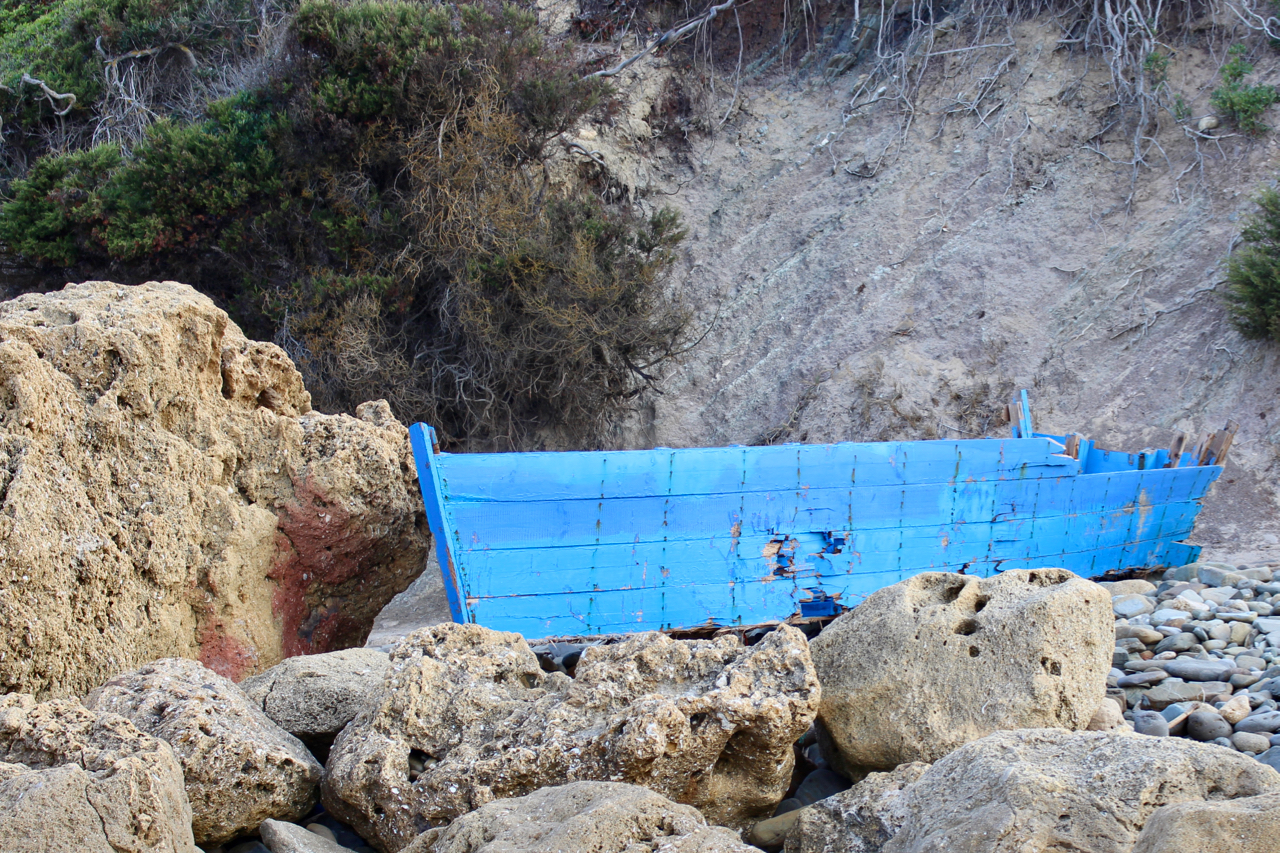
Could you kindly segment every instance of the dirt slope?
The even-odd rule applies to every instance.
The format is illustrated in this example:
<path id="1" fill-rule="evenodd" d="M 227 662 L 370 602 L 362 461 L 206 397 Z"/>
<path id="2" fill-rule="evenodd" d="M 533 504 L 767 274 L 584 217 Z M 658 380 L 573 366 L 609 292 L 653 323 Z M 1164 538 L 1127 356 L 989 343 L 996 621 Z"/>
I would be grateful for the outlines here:
<path id="1" fill-rule="evenodd" d="M 943 54 L 921 85 L 910 124 L 894 102 L 880 101 L 845 117 L 862 65 L 830 81 L 788 73 L 744 82 L 740 106 L 718 131 L 637 141 L 646 169 L 618 154 L 616 170 L 636 181 L 638 194 L 682 208 L 691 236 L 674 284 L 689 301 L 707 334 L 630 426 L 625 444 L 686 446 L 778 440 L 831 441 L 1003 434 L 1006 427 L 993 418 L 1014 388 L 1030 389 L 1039 429 L 1082 432 L 1109 447 L 1167 446 L 1176 429 L 1199 435 L 1236 417 L 1241 426 L 1226 472 L 1208 502 L 1195 537 L 1213 553 L 1243 560 L 1280 553 L 1280 348 L 1246 341 L 1232 328 L 1219 297 L 1227 254 L 1255 188 L 1275 175 L 1277 133 L 1243 137 L 1227 123 L 1197 138 L 1191 132 L 1206 114 L 1222 56 L 1191 45 L 1176 50 L 1168 79 L 1191 109 L 1181 124 L 1166 114 L 1142 169 L 1132 170 L 1129 136 L 1116 130 L 1100 135 L 1114 100 L 1105 68 L 1058 45 L 1061 32 L 1047 19 L 1015 26 L 1006 49 Z M 650 98 L 665 67 L 649 64 L 621 85 L 632 99 Z M 1002 69 L 974 113 L 963 109 L 995 68 Z M 599 139 L 612 129 L 588 128 L 582 140 L 609 156 Z M 1273 59 L 1256 75 L 1264 82 L 1276 77 Z"/>

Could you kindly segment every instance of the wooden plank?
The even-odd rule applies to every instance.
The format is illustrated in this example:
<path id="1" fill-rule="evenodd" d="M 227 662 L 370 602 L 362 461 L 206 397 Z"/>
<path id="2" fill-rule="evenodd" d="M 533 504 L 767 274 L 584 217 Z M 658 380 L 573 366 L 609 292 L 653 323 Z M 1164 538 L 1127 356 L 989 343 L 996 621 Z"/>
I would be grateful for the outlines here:
<path id="1" fill-rule="evenodd" d="M 433 464 L 439 469 L 446 501 L 465 500 L 519 503 L 531 499 L 604 499 L 688 493 L 723 493 L 848 485 L 898 485 L 978 479 L 999 479 L 1076 472 L 1071 460 L 1056 452 L 1051 438 L 998 441 L 982 440 L 792 445 L 674 450 L 508 454 L 436 454 Z"/>
<path id="2" fill-rule="evenodd" d="M 1184 431 L 1176 431 L 1169 449 L 1169 459 L 1166 463 L 1166 467 L 1173 468 L 1179 467 L 1182 457 L 1188 436 Z"/>
<path id="3" fill-rule="evenodd" d="M 1230 447 L 1238 430 L 1238 422 L 1229 419 L 1225 428 L 1216 432 L 1211 437 L 1207 437 L 1206 443 L 1201 453 L 1200 460 L 1200 465 L 1224 465 L 1226 454 Z"/>

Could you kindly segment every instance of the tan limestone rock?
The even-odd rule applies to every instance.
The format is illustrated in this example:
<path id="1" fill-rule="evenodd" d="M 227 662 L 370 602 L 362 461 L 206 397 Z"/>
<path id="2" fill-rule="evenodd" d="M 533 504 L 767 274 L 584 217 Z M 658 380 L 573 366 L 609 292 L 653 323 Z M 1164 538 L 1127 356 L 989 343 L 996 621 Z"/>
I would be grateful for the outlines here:
<path id="1" fill-rule="evenodd" d="M 87 707 L 123 715 L 144 731 L 169 743 L 181 760 L 192 811 L 192 827 L 197 844 L 217 844 L 255 829 L 267 818 L 297 820 L 315 805 L 322 768 L 298 740 L 275 725 L 235 684 L 192 660 L 163 659 L 113 679 L 86 697 Z"/>
<path id="2" fill-rule="evenodd" d="M 998 730 L 1046 726 L 1085 728 L 1104 698 L 1114 644 L 1111 597 L 1101 587 L 1062 569 L 1013 570 L 985 579 L 942 573 L 924 573 L 876 592 L 856 608 L 836 619 L 812 643 L 812 654 L 823 692 L 819 715 L 847 767 L 890 768 L 907 761 L 935 761 L 964 744 Z"/>
<path id="3" fill-rule="evenodd" d="M 278 346 L 249 341 L 213 302 L 186 285 L 168 282 L 127 287 L 92 281 L 0 303 L 0 690 L 62 696 L 81 695 L 117 673 L 164 656 L 193 657 L 232 679 L 260 671 L 289 655 L 360 644 L 379 609 L 421 570 L 428 542 L 405 430 L 382 403 L 365 404 L 357 418 L 314 413 L 299 374 Z"/>
<path id="4" fill-rule="evenodd" d="M 792 745 L 814 720 L 819 690 L 803 634 L 784 625 L 750 648 L 729 636 L 700 641 L 678 641 L 657 633 L 636 634 L 616 644 L 586 648 L 572 679 L 562 673 L 544 673 L 522 637 L 469 625 L 443 624 L 417 631 L 393 649 L 382 695 L 347 726 L 332 746 L 323 787 L 325 808 L 389 851 L 399 849 L 428 827 L 442 825 L 489 802 L 572 781 L 616 781 L 637 784 L 699 809 L 711 822 L 737 826 L 772 809 L 786 792 L 793 763 Z"/>
<path id="5" fill-rule="evenodd" d="M 1280 844 L 1280 792 L 1224 801 L 1200 801 L 1168 805 L 1155 811 L 1145 823 L 1133 849 L 1133 853 L 1184 853 L 1188 851 L 1230 851 L 1234 853 L 1273 853 Z"/>
<path id="6" fill-rule="evenodd" d="M 897 807 L 909 816 L 882 849 L 884 853 L 1047 853 L 1066 850 L 1086 850 L 1092 853 L 1130 853 L 1149 817 L 1160 807 L 1177 803 L 1234 800 L 1280 791 L 1280 773 L 1250 757 L 1226 748 L 1177 738 L 1043 729 L 996 733 L 962 747 L 937 762 L 901 794 Z M 1180 848 L 1186 850 L 1228 849 L 1210 846 Z"/>
<path id="7" fill-rule="evenodd" d="M 0 849 L 8 853 L 117 853 L 121 851 L 153 851 L 157 853 L 197 853 L 191 831 L 191 809 L 184 791 L 181 765 L 169 745 L 142 732 L 120 716 L 92 712 L 70 699 L 39 703 L 27 694 L 0 695 Z"/>
<path id="8" fill-rule="evenodd" d="M 576 782 L 538 790 L 525 796 L 493 802 L 452 822 L 448 827 L 428 830 L 405 848 L 405 853 L 659 853 L 757 853 L 757 848 L 744 844 L 735 833 L 722 827 L 708 826 L 702 815 L 691 806 L 679 805 L 649 789 L 633 785 L 607 782 Z"/>

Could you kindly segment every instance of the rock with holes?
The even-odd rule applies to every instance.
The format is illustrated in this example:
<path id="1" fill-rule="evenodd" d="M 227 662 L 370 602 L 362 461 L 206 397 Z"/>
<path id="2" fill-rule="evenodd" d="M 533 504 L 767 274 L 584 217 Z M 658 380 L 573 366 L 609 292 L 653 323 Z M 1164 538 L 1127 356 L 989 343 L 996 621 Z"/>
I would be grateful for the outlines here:
<path id="1" fill-rule="evenodd" d="M 236 685 L 194 661 L 170 659 L 157 661 L 111 680 L 85 698 L 86 707 L 127 717 L 142 731 L 168 742 L 181 760 L 192 811 L 192 829 L 197 843 L 210 846 L 254 830 L 266 819 L 298 820 L 315 805 L 322 768 L 299 741 L 275 725 Z"/>
<path id="2" fill-rule="evenodd" d="M 291 658 L 263 673 L 240 682 L 240 689 L 279 726 L 295 736 L 306 738 L 336 734 L 379 692 L 389 663 L 387 653 L 377 650 L 360 648 Z"/>
<path id="3" fill-rule="evenodd" d="M 1152 814 L 1167 804 L 1220 802 L 1280 791 L 1280 773 L 1234 750 L 1177 738 L 1151 738 L 1138 735 L 1037 729 L 997 733 L 966 745 L 935 763 L 900 794 L 895 809 L 907 817 L 881 849 L 884 853 L 1057 853 L 1062 850 L 1094 853 L 1129 853 Z M 1184 851 L 1235 850 L 1234 845 L 1181 846 Z"/>
<path id="4" fill-rule="evenodd" d="M 654 853 L 758 853 L 757 848 L 744 844 L 735 833 L 722 827 L 709 826 L 696 808 L 677 804 L 656 792 L 635 785 L 606 782 L 577 782 L 541 789 L 525 796 L 490 803 L 458 819 L 446 827 L 428 830 L 405 848 L 405 853 Z"/>
<path id="5" fill-rule="evenodd" d="M 184 789 L 182 768 L 172 749 L 165 742 L 147 735 L 121 716 L 90 711 L 74 701 L 61 699 L 41 704 L 27 694 L 0 695 L 0 849 L 7 853 L 109 853 L 116 851 L 151 851 L 155 853 L 198 853 L 191 831 L 191 809 Z"/>
<path id="6" fill-rule="evenodd" d="M 819 717 L 847 768 L 890 768 L 909 761 L 935 761 L 968 742 L 998 730 L 1050 726 L 1078 729 L 1088 726 L 1104 696 L 1114 642 L 1111 599 L 1106 590 L 1063 569 L 1012 570 L 987 579 L 927 572 L 876 592 L 859 606 L 835 620 L 812 642 L 812 653 L 823 691 Z"/>
<path id="7" fill-rule="evenodd" d="M 586 647 L 572 677 L 544 671 L 520 635 L 449 623 L 419 630 L 394 647 L 382 694 L 343 730 L 332 747 L 323 786 L 325 808 L 388 851 L 399 850 L 425 829 L 445 824 L 492 801 L 574 781 L 617 781 L 642 785 L 673 800 L 696 807 L 713 823 L 740 826 L 773 808 L 786 793 L 793 764 L 792 743 L 804 733 L 816 714 L 819 688 L 803 634 L 783 625 L 749 648 L 733 636 L 682 642 L 657 633 L 632 635 L 615 644 Z"/>
<path id="8" fill-rule="evenodd" d="M 1233 853 L 1274 853 L 1280 846 L 1280 792 L 1223 801 L 1194 801 L 1164 806 L 1153 813 L 1145 823 L 1133 849 L 1133 853 L 1186 853 L 1190 851 L 1229 851 Z"/>
<path id="9" fill-rule="evenodd" d="M 361 644 L 379 609 L 421 570 L 428 542 L 405 429 L 382 403 L 364 405 L 355 418 L 314 413 L 298 372 L 280 347 L 248 340 L 213 302 L 186 285 L 169 282 L 128 287 L 93 281 L 0 303 L 0 690 L 59 696 L 80 696 L 117 673 L 161 657 L 191 657 L 234 679 L 265 669 L 290 655 Z"/>

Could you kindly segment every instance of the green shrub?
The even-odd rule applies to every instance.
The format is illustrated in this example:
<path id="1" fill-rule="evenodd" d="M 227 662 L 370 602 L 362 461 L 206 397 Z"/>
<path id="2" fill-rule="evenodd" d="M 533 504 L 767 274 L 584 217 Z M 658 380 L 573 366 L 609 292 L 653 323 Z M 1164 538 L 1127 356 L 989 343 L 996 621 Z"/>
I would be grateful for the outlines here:
<path id="1" fill-rule="evenodd" d="M 123 160 L 116 146 L 106 145 L 38 160 L 27 178 L 14 184 L 12 200 L 0 208 L 0 240 L 15 254 L 61 266 L 68 266 L 80 259 L 84 252 L 92 255 L 102 254 L 100 235 L 106 221 L 101 191 Z"/>
<path id="2" fill-rule="evenodd" d="M 77 275 L 181 277 L 219 300 L 251 334 L 274 334 L 300 365 L 319 408 L 347 411 L 367 399 L 384 396 L 403 420 L 429 420 L 450 444 L 518 446 L 545 425 L 590 443 L 677 349 L 687 318 L 663 293 L 659 280 L 684 232 L 671 211 L 644 218 L 626 207 L 605 208 L 587 183 L 556 187 L 542 163 L 544 147 L 608 95 L 607 83 L 585 77 L 564 49 L 543 41 L 532 13 L 503 2 L 455 5 L 390 0 L 304 0 L 293 21 L 285 55 L 261 90 L 209 105 L 201 121 L 160 120 L 126 153 L 106 146 L 39 158 L 0 209 L 0 245 L 31 262 L 77 268 Z M 210 3 L 118 0 L 106 21 L 130 21 L 134 39 L 142 39 L 139 21 L 191 23 Z"/>
<path id="3" fill-rule="evenodd" d="M 117 147 L 109 145 L 40 159 L 28 177 L 13 183 L 13 199 L 0 209 L 0 240 L 16 253 L 65 267 L 83 259 L 136 260 L 166 251 L 195 248 L 204 239 L 220 234 L 229 221 L 253 216 L 257 200 L 279 193 L 280 183 L 268 135 L 279 123 L 252 98 L 243 97 L 210 105 L 210 119 L 197 125 L 181 126 L 165 120 L 151 127 L 132 158 L 125 161 Z"/>
<path id="4" fill-rule="evenodd" d="M 1243 246 L 1229 257 L 1227 278 L 1229 289 L 1226 296 L 1236 325 L 1245 336 L 1256 339 L 1269 339 L 1280 344 L 1280 193 L 1274 188 L 1264 188 L 1255 199 L 1260 209 L 1249 217 L 1242 232 Z"/>
<path id="5" fill-rule="evenodd" d="M 1269 129 L 1260 119 L 1268 108 L 1280 99 L 1280 93 L 1270 85 L 1247 86 L 1244 82 L 1244 77 L 1253 71 L 1253 66 L 1244 59 L 1248 50 L 1242 45 L 1232 45 L 1229 51 L 1230 60 L 1221 67 L 1222 85 L 1211 94 L 1210 101 L 1212 106 L 1233 120 L 1242 131 L 1253 135 Z"/>

